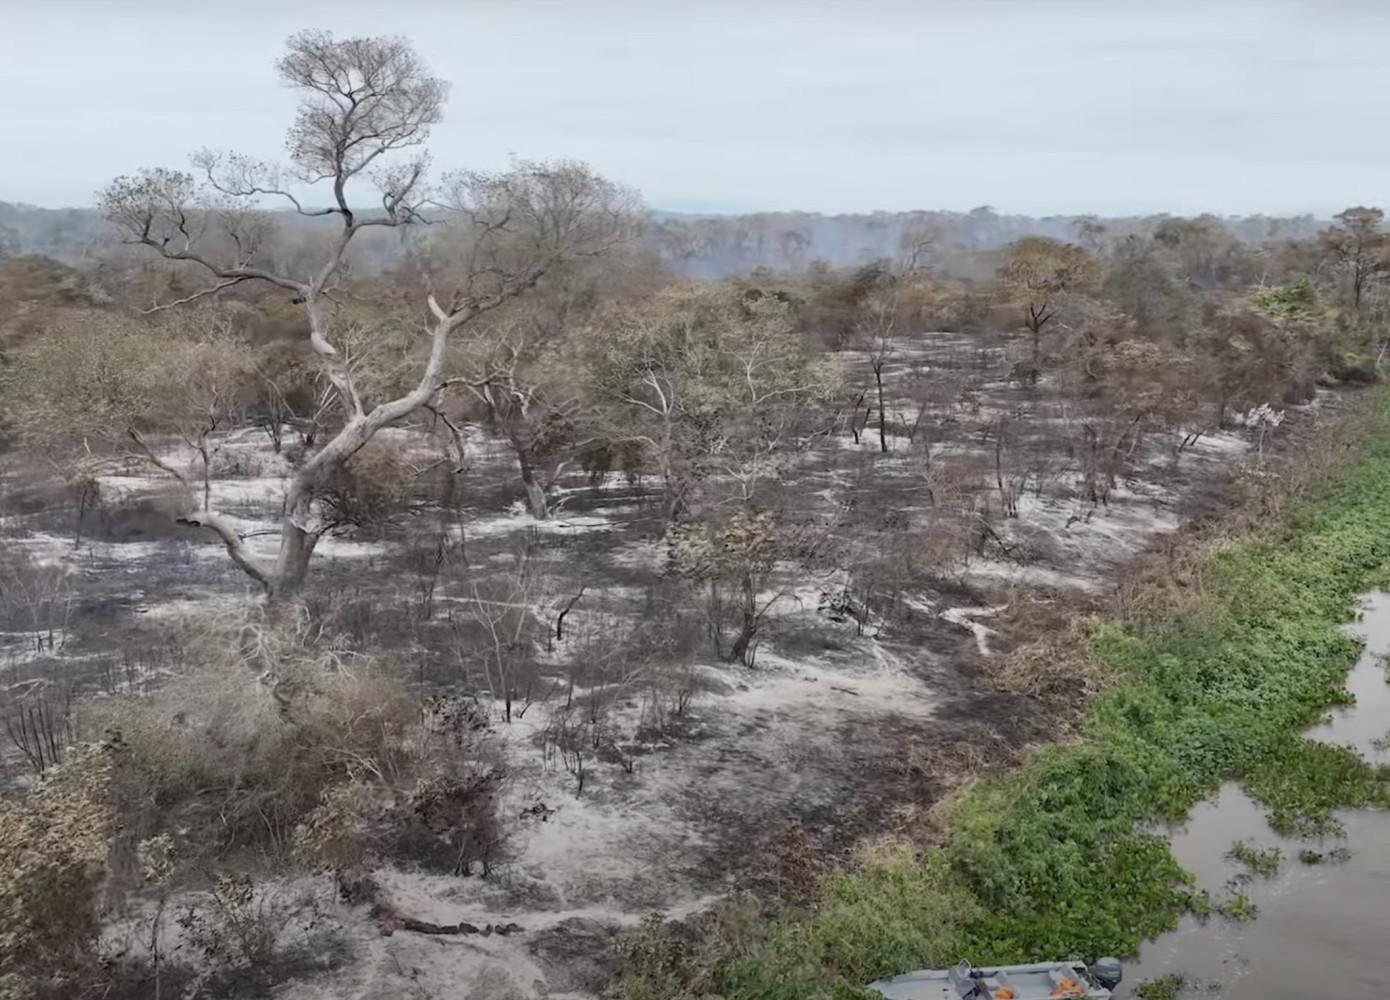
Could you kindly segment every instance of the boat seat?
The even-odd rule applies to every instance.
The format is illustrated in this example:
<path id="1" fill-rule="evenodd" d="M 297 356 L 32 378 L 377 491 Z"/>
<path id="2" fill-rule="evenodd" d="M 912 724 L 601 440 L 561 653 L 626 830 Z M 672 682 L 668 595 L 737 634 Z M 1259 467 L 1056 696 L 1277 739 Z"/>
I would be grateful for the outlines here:
<path id="1" fill-rule="evenodd" d="M 1048 977 L 1054 989 L 1060 989 L 1063 980 L 1070 980 L 1076 983 L 1079 989 L 1078 996 L 1083 995 L 1086 991 L 1086 985 L 1073 968 L 1063 965 L 1059 965 L 1048 971 Z"/>
<path id="2" fill-rule="evenodd" d="M 998 970 L 992 975 L 984 977 L 982 981 L 992 997 L 998 989 L 1013 986 L 1007 974 L 1003 970 Z"/>
<path id="3" fill-rule="evenodd" d="M 963 963 L 947 970 L 948 979 L 952 992 L 959 998 L 966 998 L 974 995 L 975 985 L 975 980 L 969 976 L 969 966 Z"/>

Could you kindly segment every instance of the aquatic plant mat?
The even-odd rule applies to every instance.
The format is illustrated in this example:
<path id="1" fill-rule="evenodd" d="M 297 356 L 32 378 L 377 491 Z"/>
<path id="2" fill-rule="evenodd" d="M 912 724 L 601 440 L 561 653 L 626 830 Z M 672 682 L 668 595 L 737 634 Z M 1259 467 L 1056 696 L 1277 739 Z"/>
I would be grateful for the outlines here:
<path id="1" fill-rule="evenodd" d="M 852 870 L 830 875 L 811 904 L 772 912 L 754 901 L 732 901 L 693 924 L 650 923 L 633 940 L 631 970 L 620 991 L 627 1000 L 722 997 L 728 1000 L 843 1000 L 871 996 L 859 985 L 879 977 L 968 959 L 979 964 L 1134 953 L 1142 939 L 1172 928 L 1183 913 L 1210 913 L 1214 905 L 1174 860 L 1163 830 L 1228 780 L 1237 781 L 1266 808 L 1276 831 L 1311 836 L 1337 833 L 1334 809 L 1387 805 L 1390 774 L 1347 749 L 1316 743 L 1299 735 L 1329 707 L 1349 700 L 1342 685 L 1362 645 L 1343 628 L 1356 614 L 1356 597 L 1385 578 L 1390 561 L 1390 394 L 1380 390 L 1361 399 L 1351 413 L 1328 421 L 1280 475 L 1257 475 L 1230 516 L 1189 533 L 1181 545 L 1141 571 L 1145 599 L 1123 596 L 1109 620 L 1091 624 L 1077 653 L 1111 680 L 1075 726 L 1010 774 L 982 781 L 956 799 L 935 843 L 877 845 L 862 850 Z"/>

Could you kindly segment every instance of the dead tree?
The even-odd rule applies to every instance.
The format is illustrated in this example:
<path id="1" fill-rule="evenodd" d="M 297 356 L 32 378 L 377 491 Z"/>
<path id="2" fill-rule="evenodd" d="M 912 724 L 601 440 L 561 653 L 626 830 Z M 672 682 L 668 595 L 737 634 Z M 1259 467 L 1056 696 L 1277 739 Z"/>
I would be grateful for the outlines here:
<path id="1" fill-rule="evenodd" d="M 394 155 L 418 149 L 441 118 L 447 85 L 429 75 L 408 42 L 387 38 L 335 39 L 327 33 L 306 32 L 293 36 L 278 66 L 282 79 L 304 97 L 288 136 L 289 168 L 261 163 L 240 155 L 203 152 L 193 158 L 202 180 L 177 170 L 151 169 L 114 180 L 100 197 L 103 214 L 123 231 L 126 239 L 205 275 L 208 283 L 192 295 L 154 307 L 163 310 L 203 299 L 244 283 L 267 284 L 287 291 L 306 316 L 309 344 L 336 398 L 342 426 L 297 467 L 284 498 L 278 554 L 265 562 L 249 551 L 234 524 L 218 511 L 194 505 L 179 522 L 216 533 L 234 563 L 262 587 L 271 602 L 293 597 L 304 583 L 316 547 L 328 528 L 317 503 L 320 485 L 335 474 L 383 428 L 407 420 L 429 406 L 453 383 L 444 371 L 451 336 L 531 288 L 563 260 L 599 254 L 630 236 L 631 195 L 579 164 L 520 163 L 501 174 L 463 172 L 447 177 L 440 196 L 429 199 L 423 154 L 392 162 Z M 366 229 L 406 227 L 421 220 L 428 200 L 457 225 L 444 268 L 425 268 L 428 352 L 416 383 L 404 394 L 369 407 L 336 339 L 329 296 L 341 279 L 351 244 Z M 276 198 L 303 216 L 336 217 L 340 225 L 323 257 L 303 275 L 268 260 L 266 241 L 273 225 L 260 204 Z M 370 177 L 380 192 L 380 210 L 361 214 L 350 205 L 347 186 Z M 329 206 L 310 209 L 292 189 L 306 182 L 331 186 Z M 187 475 L 146 447 L 148 460 L 193 490 Z"/>

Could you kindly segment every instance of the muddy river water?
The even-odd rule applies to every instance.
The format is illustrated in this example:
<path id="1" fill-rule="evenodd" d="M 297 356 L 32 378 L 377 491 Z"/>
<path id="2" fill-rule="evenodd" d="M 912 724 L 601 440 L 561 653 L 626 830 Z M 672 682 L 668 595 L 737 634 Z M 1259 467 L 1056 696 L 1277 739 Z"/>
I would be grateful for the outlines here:
<path id="1" fill-rule="evenodd" d="M 1254 920 L 1239 922 L 1214 916 L 1204 923 L 1187 917 L 1177 930 L 1146 945 L 1138 958 L 1127 961 L 1119 996 L 1135 996 L 1139 983 L 1172 974 L 1186 978 L 1182 996 L 1218 996 L 1232 1000 L 1307 1000 L 1318 997 L 1379 997 L 1390 995 L 1390 816 L 1374 810 L 1339 814 L 1347 835 L 1318 843 L 1280 838 L 1269 829 L 1259 808 L 1236 786 L 1227 786 L 1214 799 L 1196 807 L 1186 826 L 1173 833 L 1173 854 L 1217 900 L 1226 896 L 1222 886 L 1245 870 L 1226 856 L 1236 840 L 1252 841 L 1261 847 L 1280 846 L 1283 855 L 1277 874 L 1253 877 L 1239 888 L 1259 909 Z M 1390 686 L 1379 656 L 1390 653 L 1390 594 L 1375 594 L 1365 599 L 1363 619 L 1348 627 L 1366 639 L 1366 648 L 1347 680 L 1356 705 L 1334 711 L 1331 721 L 1309 730 L 1309 737 L 1354 747 L 1370 760 L 1390 761 L 1390 748 L 1379 750 L 1378 741 L 1390 731 Z M 1329 854 L 1340 847 L 1350 856 L 1317 864 L 1300 863 L 1299 852 L 1308 848 Z"/>

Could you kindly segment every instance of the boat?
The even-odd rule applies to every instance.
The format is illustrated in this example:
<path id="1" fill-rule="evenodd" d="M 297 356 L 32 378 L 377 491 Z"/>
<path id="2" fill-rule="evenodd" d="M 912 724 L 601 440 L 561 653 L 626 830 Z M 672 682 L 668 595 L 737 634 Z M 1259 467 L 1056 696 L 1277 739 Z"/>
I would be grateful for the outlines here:
<path id="1" fill-rule="evenodd" d="M 996 1000 L 1052 1000 L 1056 998 L 1076 998 L 1080 1000 L 1109 1000 L 1122 979 L 1122 964 L 1114 958 L 1102 958 L 1089 965 L 1078 961 L 1069 961 L 986 967 L 975 967 L 965 960 L 950 969 L 916 971 L 870 983 L 867 987 L 888 1000 L 968 1000 L 972 998 L 992 998 Z"/>

